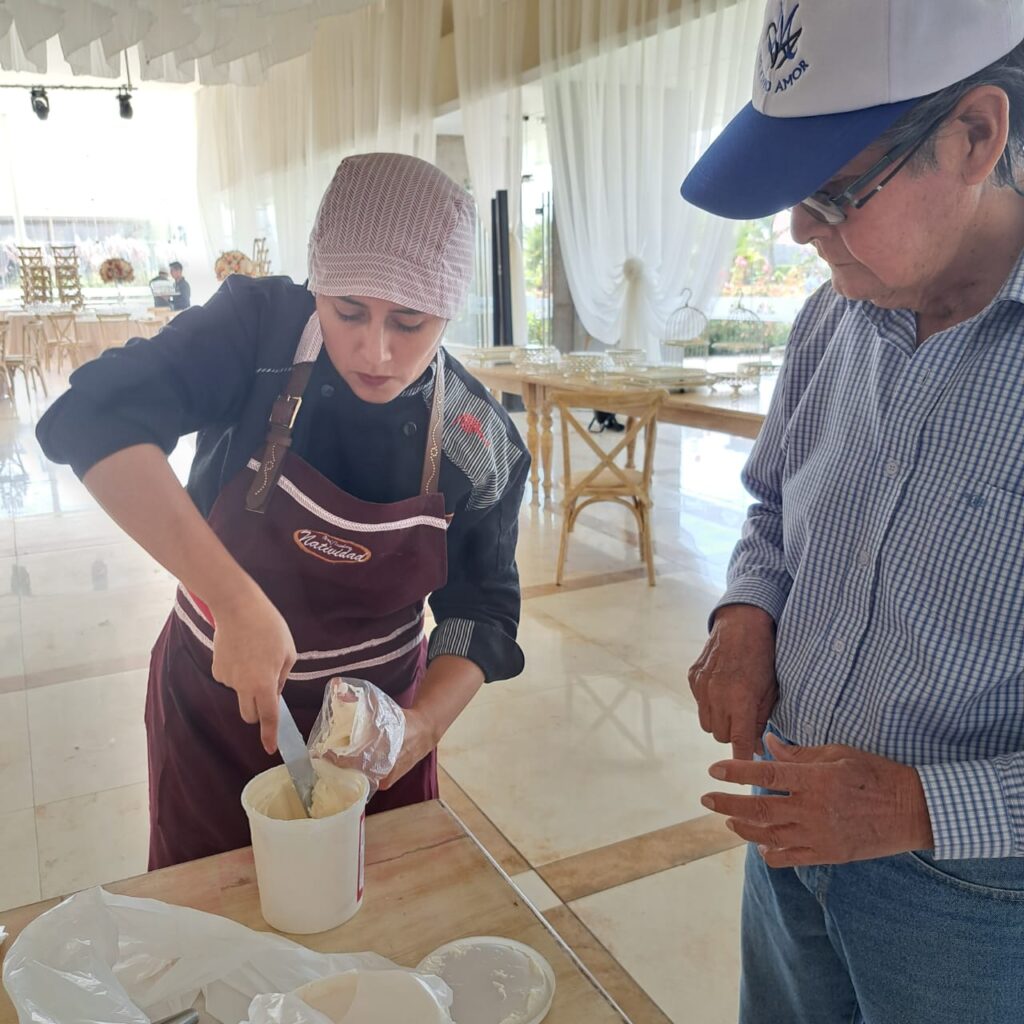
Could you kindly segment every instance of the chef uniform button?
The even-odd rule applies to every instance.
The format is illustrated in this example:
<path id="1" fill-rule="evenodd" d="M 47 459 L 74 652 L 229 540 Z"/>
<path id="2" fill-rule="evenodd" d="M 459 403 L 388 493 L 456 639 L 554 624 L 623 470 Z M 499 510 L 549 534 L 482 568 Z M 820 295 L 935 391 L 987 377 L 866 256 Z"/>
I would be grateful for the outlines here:
<path id="1" fill-rule="evenodd" d="M 321 396 L 325 398 L 329 398 L 333 397 L 335 393 L 335 388 L 331 385 L 325 384 L 321 386 L 320 391 Z"/>
<path id="2" fill-rule="evenodd" d="M 407 437 L 413 437 L 417 432 L 418 428 L 416 423 L 412 421 L 408 421 L 401 427 L 403 434 Z"/>

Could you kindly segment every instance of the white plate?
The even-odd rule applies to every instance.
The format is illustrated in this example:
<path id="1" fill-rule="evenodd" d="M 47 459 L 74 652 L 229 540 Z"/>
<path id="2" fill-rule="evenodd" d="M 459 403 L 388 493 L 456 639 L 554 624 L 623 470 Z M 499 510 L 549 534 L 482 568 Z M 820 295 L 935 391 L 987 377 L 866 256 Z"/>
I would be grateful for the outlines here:
<path id="1" fill-rule="evenodd" d="M 438 975 L 452 988 L 455 998 L 451 1012 L 455 1024 L 499 1024 L 508 1016 L 511 1009 L 506 992 L 508 986 L 512 986 L 512 998 L 526 1003 L 533 1014 L 524 1024 L 540 1024 L 548 1014 L 553 1001 L 556 983 L 554 973 L 546 959 L 534 949 L 514 940 L 491 936 L 461 938 L 440 947 L 424 958 L 416 968 L 418 972 Z M 534 983 L 527 988 L 528 974 L 533 975 Z"/>

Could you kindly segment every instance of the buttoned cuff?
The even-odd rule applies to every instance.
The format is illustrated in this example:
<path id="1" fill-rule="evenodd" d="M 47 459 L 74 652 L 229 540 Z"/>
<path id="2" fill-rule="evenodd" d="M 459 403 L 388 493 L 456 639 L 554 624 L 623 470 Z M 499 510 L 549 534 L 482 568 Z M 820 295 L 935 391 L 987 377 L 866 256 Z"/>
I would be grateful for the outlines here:
<path id="1" fill-rule="evenodd" d="M 522 672 L 525 661 L 523 653 L 516 641 L 503 631 L 489 623 L 466 619 L 450 618 L 438 624 L 431 636 L 428 648 L 428 663 L 437 657 L 447 655 L 462 657 L 477 664 L 483 673 L 486 682 L 512 678 Z"/>
<path id="2" fill-rule="evenodd" d="M 1009 857 L 1021 854 L 1022 849 L 1015 839 L 1010 805 L 1001 778 L 1000 763 L 1005 761 L 1008 768 L 1012 758 L 995 759 L 927 765 L 916 768 L 923 787 L 930 816 L 934 842 L 934 856 L 936 860 Z"/>
<path id="3" fill-rule="evenodd" d="M 789 588 L 780 586 L 776 581 L 761 576 L 747 575 L 732 581 L 723 596 L 709 615 L 708 628 L 712 627 L 717 612 L 725 606 L 739 604 L 751 605 L 760 608 L 772 617 L 777 626 L 779 622 L 788 598 Z"/>

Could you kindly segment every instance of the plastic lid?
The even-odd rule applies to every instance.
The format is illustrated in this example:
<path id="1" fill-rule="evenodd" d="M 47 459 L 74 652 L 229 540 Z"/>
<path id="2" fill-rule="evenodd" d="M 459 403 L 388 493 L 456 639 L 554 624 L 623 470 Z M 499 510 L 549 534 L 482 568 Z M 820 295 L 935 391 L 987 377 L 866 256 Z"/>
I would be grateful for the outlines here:
<path id="1" fill-rule="evenodd" d="M 454 999 L 450 1012 L 455 1024 L 540 1024 L 550 1010 L 555 990 L 555 976 L 548 962 L 534 949 L 510 939 L 486 936 L 464 938 L 445 945 L 428 955 L 417 967 L 418 972 L 439 975 L 452 990 Z"/>

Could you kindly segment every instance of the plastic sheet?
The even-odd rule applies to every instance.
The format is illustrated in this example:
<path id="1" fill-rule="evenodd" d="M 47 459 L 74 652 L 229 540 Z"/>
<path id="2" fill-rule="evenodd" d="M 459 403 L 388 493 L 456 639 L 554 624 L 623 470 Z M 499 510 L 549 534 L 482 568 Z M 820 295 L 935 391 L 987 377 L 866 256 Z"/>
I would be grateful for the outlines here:
<path id="1" fill-rule="evenodd" d="M 307 983 L 351 971 L 403 970 L 375 953 L 319 954 L 277 935 L 256 932 L 225 918 L 152 900 L 135 899 L 92 889 L 75 895 L 30 923 L 14 942 L 4 962 L 3 982 L 23 1024 L 146 1024 L 197 1006 L 205 1024 L 238 1024 L 259 1013 L 250 1024 L 330 1024 L 291 994 L 252 1005 L 256 997 L 291 993 Z M 450 1005 L 450 991 L 437 978 L 429 979 L 441 1007 Z"/>

